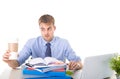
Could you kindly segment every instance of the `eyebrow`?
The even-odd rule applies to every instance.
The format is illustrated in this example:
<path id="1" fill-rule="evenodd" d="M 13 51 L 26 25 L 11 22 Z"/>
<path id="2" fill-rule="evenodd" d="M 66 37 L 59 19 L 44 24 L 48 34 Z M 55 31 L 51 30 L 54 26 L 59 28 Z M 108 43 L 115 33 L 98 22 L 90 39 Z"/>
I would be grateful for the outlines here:
<path id="1" fill-rule="evenodd" d="M 50 26 L 46 29 L 49 29 L 53 27 Z M 44 27 L 40 27 L 40 29 L 44 29 Z"/>

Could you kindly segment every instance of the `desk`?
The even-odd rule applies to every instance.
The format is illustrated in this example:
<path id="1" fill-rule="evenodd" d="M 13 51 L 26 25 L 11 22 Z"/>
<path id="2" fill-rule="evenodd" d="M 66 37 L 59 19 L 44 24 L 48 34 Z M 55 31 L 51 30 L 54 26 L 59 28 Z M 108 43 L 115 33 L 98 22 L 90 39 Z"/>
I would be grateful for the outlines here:
<path id="1" fill-rule="evenodd" d="M 22 74 L 20 69 L 18 70 L 19 69 L 14 69 L 8 68 L 4 70 L 0 75 L 0 79 L 16 79 L 17 76 L 17 79 L 22 79 Z"/>
<path id="2" fill-rule="evenodd" d="M 17 76 L 17 79 L 23 79 L 22 76 L 22 74 L 21 69 L 12 69 L 9 67 L 10 68 L 6 68 L 0 75 L 0 79 L 16 79 Z M 79 75 L 80 70 L 79 72 L 75 72 L 75 74 L 73 76 L 74 79 L 80 79 L 80 73 Z"/>
<path id="3" fill-rule="evenodd" d="M 22 74 L 20 69 L 11 69 L 6 63 L 1 60 L 3 59 L 0 59 L 0 79 L 16 79 L 16 77 L 17 75 L 17 79 L 22 79 Z M 81 74 L 82 76 L 81 72 L 83 71 L 79 70 L 78 71 L 73 74 L 75 75 L 72 75 L 73 79 L 81 79 Z M 115 75 L 114 75 L 109 79 L 116 79 Z"/>
<path id="4" fill-rule="evenodd" d="M 14 69 L 9 68 L 5 69 L 2 73 L 1 75 L 0 73 L 0 79 L 16 79 L 17 76 L 17 79 L 23 79 L 22 76 L 21 69 Z M 78 71 L 74 73 L 73 78 L 74 79 L 80 79 L 81 71 Z M 116 77 L 112 76 L 114 77 L 110 78 L 111 79 L 116 79 Z"/>
<path id="5" fill-rule="evenodd" d="M 18 79 L 22 79 L 22 74 L 20 69 L 13 69 L 8 66 L 8 64 L 2 61 L 2 58 L 0 58 L 0 79 Z M 16 77 L 17 75 L 17 78 Z"/>

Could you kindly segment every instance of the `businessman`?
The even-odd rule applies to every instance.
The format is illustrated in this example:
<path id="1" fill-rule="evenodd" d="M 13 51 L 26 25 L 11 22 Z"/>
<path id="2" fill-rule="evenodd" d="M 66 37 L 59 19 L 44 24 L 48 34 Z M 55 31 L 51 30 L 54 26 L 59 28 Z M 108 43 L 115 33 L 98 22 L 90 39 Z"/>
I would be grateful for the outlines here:
<path id="1" fill-rule="evenodd" d="M 80 57 L 76 55 L 76 54 L 71 47 L 69 43 L 66 39 L 61 38 L 57 36 L 54 36 L 54 32 L 56 29 L 54 17 L 48 14 L 45 14 L 41 16 L 38 21 L 39 25 L 39 28 L 41 32 L 41 36 L 35 37 L 37 38 L 32 38 L 28 40 L 21 51 L 19 52 L 17 60 L 9 60 L 10 55 L 10 51 L 9 50 L 4 53 L 3 57 L 3 61 L 5 61 L 10 67 L 15 68 L 20 66 L 31 56 L 32 58 L 36 58 L 39 57 L 44 58 L 48 56 L 51 57 L 58 58 L 56 59 L 63 61 L 64 63 L 67 58 L 69 61 L 68 66 L 70 70 L 80 70 L 82 67 L 82 65 Z"/>

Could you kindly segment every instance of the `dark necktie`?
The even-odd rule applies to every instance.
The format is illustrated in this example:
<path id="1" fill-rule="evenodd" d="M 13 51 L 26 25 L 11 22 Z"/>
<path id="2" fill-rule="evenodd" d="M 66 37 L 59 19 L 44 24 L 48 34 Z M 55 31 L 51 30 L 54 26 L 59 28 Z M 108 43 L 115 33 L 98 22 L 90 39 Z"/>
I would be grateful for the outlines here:
<path id="1" fill-rule="evenodd" d="M 48 43 L 46 44 L 47 48 L 45 54 L 46 57 L 51 57 L 51 52 L 50 43 Z"/>

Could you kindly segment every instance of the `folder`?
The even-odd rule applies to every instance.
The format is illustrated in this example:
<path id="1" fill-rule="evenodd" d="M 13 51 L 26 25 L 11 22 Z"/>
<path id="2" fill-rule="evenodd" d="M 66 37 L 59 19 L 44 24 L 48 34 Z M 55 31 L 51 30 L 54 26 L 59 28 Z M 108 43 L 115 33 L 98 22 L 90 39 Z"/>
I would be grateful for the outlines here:
<path id="1" fill-rule="evenodd" d="M 73 78 L 67 75 L 63 76 L 57 77 L 56 76 L 48 77 L 36 77 L 32 78 L 34 77 L 30 78 L 31 77 L 27 78 L 23 78 L 26 79 L 71 79 Z"/>
<path id="2" fill-rule="evenodd" d="M 37 70 L 31 70 L 27 68 L 25 68 L 22 70 L 22 74 L 25 75 L 37 75 L 46 77 L 53 76 L 65 76 L 66 75 L 66 71 L 65 70 L 63 71 L 54 71 L 42 72 L 38 71 L 38 69 L 41 70 L 39 67 Z"/>

